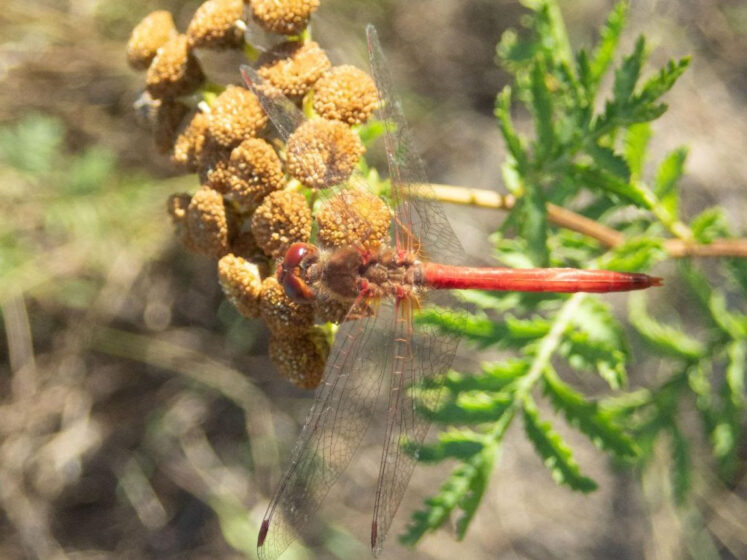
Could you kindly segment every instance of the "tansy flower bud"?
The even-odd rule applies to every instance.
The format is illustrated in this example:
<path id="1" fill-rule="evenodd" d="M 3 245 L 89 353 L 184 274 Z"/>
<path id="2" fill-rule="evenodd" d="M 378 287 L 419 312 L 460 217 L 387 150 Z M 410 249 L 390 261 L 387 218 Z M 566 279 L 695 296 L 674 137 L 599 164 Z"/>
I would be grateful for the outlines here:
<path id="1" fill-rule="evenodd" d="M 288 35 L 295 35 L 300 33 L 307 27 L 310 16 L 319 7 L 319 0 L 244 0 L 250 1 L 253 18 L 261 27 L 273 33 Z"/>
<path id="2" fill-rule="evenodd" d="M 186 126 L 182 132 L 178 135 L 174 143 L 173 150 L 171 158 L 174 163 L 187 172 L 196 172 L 200 161 L 203 155 L 202 153 L 208 139 L 208 116 L 200 111 L 196 111 L 188 121 Z"/>
<path id="3" fill-rule="evenodd" d="M 315 188 L 324 188 L 342 183 L 349 178 L 364 150 L 359 137 L 346 125 L 338 121 L 331 121 L 324 119 L 313 119 L 299 126 L 288 139 L 287 148 L 287 169 L 290 174 L 307 186 Z"/>
<path id="4" fill-rule="evenodd" d="M 175 228 L 175 234 L 178 240 L 188 249 L 192 250 L 192 243 L 187 230 L 186 219 L 187 209 L 191 200 L 192 196 L 183 192 L 178 194 L 172 194 L 167 201 L 167 210 L 171 218 Z"/>
<path id="5" fill-rule="evenodd" d="M 298 337 L 276 336 L 271 336 L 268 351 L 270 357 L 281 376 L 300 388 L 305 389 L 315 389 L 322 380 L 328 351 L 328 343 L 321 337 L 316 337 L 306 334 Z"/>
<path id="6" fill-rule="evenodd" d="M 312 216 L 305 197 L 301 193 L 286 191 L 276 191 L 267 195 L 254 214 L 251 223 L 251 230 L 258 245 L 267 255 L 277 258 L 283 257 L 289 246 L 295 242 L 304 242 L 309 240 L 311 232 Z"/>
<path id="7" fill-rule="evenodd" d="M 186 212 L 186 223 L 188 236 L 193 250 L 197 252 L 217 259 L 223 256 L 228 251 L 229 233 L 229 226 L 222 196 L 217 192 L 203 185 L 193 196 Z"/>
<path id="8" fill-rule="evenodd" d="M 250 90 L 230 84 L 213 102 L 209 118 L 209 131 L 213 139 L 221 145 L 227 147 L 234 147 L 247 138 L 257 136 L 264 128 L 269 120 L 263 110 L 257 97 Z"/>
<path id="9" fill-rule="evenodd" d="M 243 18 L 244 6 L 243 0 L 207 0 L 196 11 L 188 27 L 187 34 L 191 46 L 197 48 L 216 48 L 214 49 L 238 47 L 244 44 L 243 26 L 236 23 Z"/>
<path id="10" fill-rule="evenodd" d="M 218 271 L 219 281 L 226 297 L 243 316 L 251 318 L 260 317 L 260 297 L 262 289 L 262 283 L 259 271 L 257 266 L 241 257 L 231 254 L 227 254 L 221 258 L 218 264 Z"/>
<path id="11" fill-rule="evenodd" d="M 263 54 L 258 61 L 257 73 L 263 78 L 282 91 L 284 95 L 293 98 L 299 98 L 306 94 L 314 84 L 330 66 L 331 64 L 324 51 L 313 41 L 300 42 L 292 41 L 280 44 Z"/>
<path id="12" fill-rule="evenodd" d="M 390 213 L 386 204 L 377 196 L 369 192 L 357 189 L 344 189 L 327 200 L 317 213 L 316 218 L 318 226 L 318 239 L 320 243 L 328 247 L 338 247 L 353 246 L 375 251 L 389 235 Z"/>
<path id="13" fill-rule="evenodd" d="M 247 209 L 257 206 L 269 193 L 279 190 L 283 187 L 285 179 L 280 160 L 272 146 L 262 139 L 250 138 L 245 140 L 231 152 L 228 168 L 228 189 L 225 197 L 240 209 Z"/>
<path id="14" fill-rule="evenodd" d="M 205 78 L 198 61 L 189 49 L 187 37 L 183 35 L 178 35 L 168 41 L 159 49 L 146 74 L 146 89 L 153 98 L 176 97 L 190 93 L 199 87 Z"/>
<path id="15" fill-rule="evenodd" d="M 173 37 L 177 35 L 177 31 L 171 13 L 164 10 L 160 10 L 151 13 L 142 20 L 133 30 L 127 45 L 127 59 L 131 67 L 137 70 L 146 70 L 156 55 L 158 49 Z"/>
<path id="16" fill-rule="evenodd" d="M 315 111 L 324 118 L 341 121 L 351 125 L 365 122 L 373 111 L 378 101 L 378 94 L 372 78 L 365 72 L 353 66 L 343 65 L 329 70 L 314 84 L 314 97 L 313 106 Z"/>
<path id="17" fill-rule="evenodd" d="M 280 337 L 287 337 L 300 336 L 310 329 L 313 323 L 313 306 L 294 303 L 286 294 L 283 288 L 274 276 L 269 276 L 262 281 L 260 304 L 260 315 L 273 335 Z"/>
<path id="18" fill-rule="evenodd" d="M 228 171 L 231 148 L 222 146 L 209 137 L 203 149 L 201 158 L 197 166 L 197 172 L 201 183 L 221 193 L 225 193 L 228 187 L 229 170 Z"/>
<path id="19" fill-rule="evenodd" d="M 185 115 L 189 112 L 189 108 L 182 103 L 168 98 L 156 101 L 157 105 L 153 131 L 156 148 L 159 153 L 168 153 L 172 148 L 178 127 Z"/>

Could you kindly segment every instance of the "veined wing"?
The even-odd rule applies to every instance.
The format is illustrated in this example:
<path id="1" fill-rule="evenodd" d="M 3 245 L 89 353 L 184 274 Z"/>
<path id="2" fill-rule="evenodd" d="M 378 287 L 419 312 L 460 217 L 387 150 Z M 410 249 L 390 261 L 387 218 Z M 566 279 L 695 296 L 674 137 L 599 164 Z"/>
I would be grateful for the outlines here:
<path id="1" fill-rule="evenodd" d="M 416 301 L 399 301 L 396 318 L 393 364 L 388 403 L 386 439 L 382 455 L 372 527 L 371 545 L 375 555 L 380 552 L 384 539 L 404 494 L 416 462 L 403 448 L 404 442 L 417 447 L 422 444 L 429 427 L 429 422 L 415 410 L 418 403 L 428 408 L 435 408 L 438 398 L 438 391 L 423 389 L 422 382 L 426 379 L 442 375 L 450 369 L 459 341 L 446 337 L 430 327 L 413 323 Z M 387 153 L 394 201 L 396 205 L 395 236 L 399 248 L 406 250 L 417 249 L 422 256 L 446 262 L 457 262 L 464 253 L 443 210 L 437 202 L 416 197 L 416 190 L 420 190 L 419 195 L 427 188 L 422 164 L 415 150 L 399 103 L 392 93 L 391 80 L 381 49 L 376 31 L 372 26 L 367 26 L 367 32 L 371 69 L 380 97 L 380 112 L 386 127 Z M 439 299 L 443 294 L 434 294 L 430 299 Z"/>
<path id="2" fill-rule="evenodd" d="M 457 265 L 463 260 L 464 251 L 452 228 L 440 203 L 436 201 L 428 184 L 422 163 L 416 150 L 399 101 L 394 94 L 391 76 L 384 58 L 376 29 L 369 24 L 366 29 L 371 71 L 379 93 L 380 105 L 377 115 L 385 125 L 386 131 L 385 140 L 396 219 L 395 236 L 398 248 L 413 250 L 431 262 L 444 262 Z"/>
<path id="3" fill-rule="evenodd" d="M 371 420 L 384 374 L 389 370 L 393 344 L 392 330 L 393 310 L 391 303 L 382 302 L 376 315 L 343 323 L 338 331 L 335 344 L 326 366 L 322 383 L 316 392 L 314 402 L 292 455 L 290 463 L 264 517 L 258 541 L 258 553 L 261 560 L 271 560 L 278 557 L 296 537 L 296 530 L 307 525 L 312 515 L 319 507 L 328 491 L 346 467 L 361 441 Z"/>

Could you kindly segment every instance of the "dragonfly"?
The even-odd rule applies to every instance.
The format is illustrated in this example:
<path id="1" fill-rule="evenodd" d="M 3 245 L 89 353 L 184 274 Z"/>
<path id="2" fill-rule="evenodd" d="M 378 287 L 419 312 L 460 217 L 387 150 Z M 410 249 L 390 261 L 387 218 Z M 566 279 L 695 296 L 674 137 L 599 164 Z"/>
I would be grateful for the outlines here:
<path id="1" fill-rule="evenodd" d="M 416 151 L 399 102 L 393 93 L 392 82 L 375 28 L 366 27 L 370 67 L 379 95 L 378 117 L 385 125 L 384 139 L 390 176 L 393 213 L 390 242 L 376 248 L 351 246 L 330 250 L 307 243 L 291 244 L 277 270 L 277 278 L 292 300 L 308 304 L 321 297 L 334 298 L 351 306 L 338 331 L 311 408 L 286 469 L 261 524 L 258 540 L 258 556 L 263 560 L 275 559 L 296 539 L 298 530 L 308 525 L 327 494 L 352 459 L 376 413 L 377 399 L 388 378 L 385 434 L 373 507 L 370 542 L 373 554 L 378 556 L 415 466 L 417 453 L 403 449 L 406 442 L 415 450 L 424 441 L 430 422 L 416 410 L 419 405 L 430 409 L 437 405 L 438 392 L 422 388 L 424 380 L 436 380 L 451 368 L 459 341 L 413 319 L 426 302 L 440 304 L 447 290 L 458 289 L 541 292 L 606 292 L 636 290 L 658 285 L 662 280 L 645 274 L 563 268 L 516 269 L 460 266 L 464 251 L 440 204 L 422 193 L 426 184 L 424 168 Z M 274 91 L 249 65 L 240 67 L 245 81 L 258 98 L 281 137 L 286 140 L 305 118 L 292 102 Z M 366 189 L 365 178 L 353 176 L 338 189 Z M 362 307 L 373 312 L 359 312 Z"/>

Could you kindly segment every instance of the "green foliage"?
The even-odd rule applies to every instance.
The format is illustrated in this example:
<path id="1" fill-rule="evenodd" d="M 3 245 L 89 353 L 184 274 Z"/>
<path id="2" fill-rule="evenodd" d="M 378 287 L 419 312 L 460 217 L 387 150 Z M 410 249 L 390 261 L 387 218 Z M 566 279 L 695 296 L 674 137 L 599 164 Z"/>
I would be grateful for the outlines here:
<path id="1" fill-rule="evenodd" d="M 88 307 L 97 293 L 94 284 L 103 280 L 115 258 L 135 258 L 153 254 L 170 235 L 170 229 L 162 220 L 163 201 L 175 185 L 151 182 L 137 176 L 123 177 L 116 169 L 116 157 L 110 152 L 95 146 L 74 154 L 64 152 L 64 126 L 53 117 L 31 113 L 15 124 L 0 128 L 0 168 L 3 172 L 0 188 L 3 202 L 3 218 L 0 222 L 0 305 L 22 288 L 25 293 L 32 294 L 37 290 L 48 290 L 67 306 L 83 309 Z M 86 275 L 66 279 L 67 271 L 85 269 Z"/>
<path id="2" fill-rule="evenodd" d="M 553 479 L 573 490 L 589 493 L 597 484 L 583 473 L 555 424 L 561 418 L 619 464 L 643 469 L 651 460 L 661 435 L 670 449 L 672 495 L 678 504 L 686 504 L 696 479 L 692 457 L 696 436 L 683 421 L 681 410 L 688 406 L 697 410 L 721 476 L 727 481 L 744 464 L 737 451 L 744 444 L 747 319 L 744 308 L 747 268 L 743 260 L 723 260 L 707 276 L 690 259 L 679 259 L 680 281 L 667 275 L 672 309 L 652 305 L 657 296 L 649 291 L 628 295 L 628 318 L 639 352 L 648 352 L 644 370 L 658 372 L 655 387 L 627 390 L 632 357 L 624 326 L 606 301 L 590 294 L 461 293 L 457 296 L 470 306 L 470 311 L 433 310 L 420 312 L 416 320 L 477 347 L 511 351 L 512 357 L 483 364 L 478 373 L 454 372 L 428 383 L 431 390 L 443 390 L 439 406 L 420 411 L 443 429 L 436 444 L 420 449 L 421 462 L 458 461 L 458 465 L 435 495 L 415 514 L 402 542 L 413 544 L 458 513 L 457 532 L 461 539 L 476 509 L 498 456 L 504 434 L 515 416 L 522 416 L 525 433 Z M 572 55 L 557 3 L 551 0 L 524 2 L 532 10 L 524 33 L 506 31 L 497 47 L 498 60 L 515 78 L 496 98 L 495 115 L 509 154 L 502 168 L 507 187 L 518 203 L 493 238 L 496 258 L 507 266 L 570 266 L 644 272 L 673 257 L 670 241 L 707 243 L 733 235 L 720 208 L 705 209 L 687 224 L 680 215 L 680 187 L 688 152 L 686 146 L 674 149 L 659 162 L 650 162 L 651 122 L 667 110 L 661 99 L 688 67 L 689 58 L 669 61 L 658 72 L 647 69 L 648 48 L 645 37 L 638 37 L 630 53 L 618 53 L 628 11 L 627 3 L 616 4 L 603 27 L 596 46 Z M 547 202 L 576 207 L 577 212 L 622 234 L 624 242 L 610 249 L 591 237 L 556 229 L 549 221 Z M 522 103 L 533 120 L 533 128 L 513 124 L 512 104 Z M 690 317 L 676 312 L 699 312 L 700 325 L 690 332 Z M 726 288 L 715 287 L 710 280 L 717 274 L 728 281 Z M 634 382 L 650 384 L 654 376 L 648 375 Z M 549 407 L 559 414 L 550 420 Z M 518 132 L 533 129 L 533 137 Z M 604 395 L 605 384 L 615 393 Z M 612 83 L 608 94 L 601 85 Z"/>

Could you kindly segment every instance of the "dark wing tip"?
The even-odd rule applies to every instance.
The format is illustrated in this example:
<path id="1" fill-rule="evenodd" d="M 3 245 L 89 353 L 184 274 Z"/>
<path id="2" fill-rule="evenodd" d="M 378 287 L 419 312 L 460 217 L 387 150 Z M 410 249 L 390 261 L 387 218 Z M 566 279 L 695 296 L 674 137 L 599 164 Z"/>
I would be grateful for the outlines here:
<path id="1" fill-rule="evenodd" d="M 269 528 L 269 519 L 264 519 L 261 525 L 258 537 L 257 546 L 258 548 L 262 547 L 265 541 Z"/>

